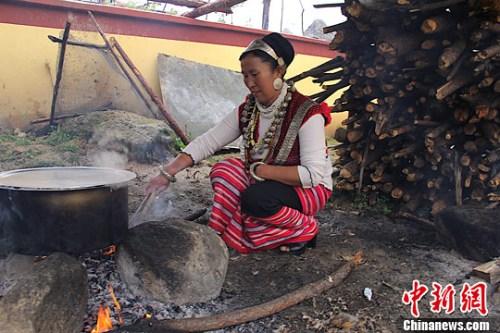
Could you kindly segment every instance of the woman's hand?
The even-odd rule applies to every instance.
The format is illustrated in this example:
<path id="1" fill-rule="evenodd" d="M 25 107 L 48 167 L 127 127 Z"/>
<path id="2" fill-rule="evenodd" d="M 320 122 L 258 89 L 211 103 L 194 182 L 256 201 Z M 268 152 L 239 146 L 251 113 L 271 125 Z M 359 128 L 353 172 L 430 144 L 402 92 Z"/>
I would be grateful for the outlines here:
<path id="1" fill-rule="evenodd" d="M 159 192 L 166 190 L 170 184 L 170 181 L 162 175 L 161 174 L 151 179 L 146 187 L 145 192 L 146 196 L 152 193 Z"/>

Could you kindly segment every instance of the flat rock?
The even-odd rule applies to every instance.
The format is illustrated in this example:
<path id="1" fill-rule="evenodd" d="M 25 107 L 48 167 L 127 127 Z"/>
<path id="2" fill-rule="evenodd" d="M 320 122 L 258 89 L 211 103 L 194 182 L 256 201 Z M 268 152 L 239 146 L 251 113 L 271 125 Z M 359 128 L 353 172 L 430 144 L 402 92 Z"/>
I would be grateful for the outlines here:
<path id="1" fill-rule="evenodd" d="M 458 251 L 465 257 L 473 260 L 482 261 L 487 261 L 500 256 L 500 209 L 488 209 L 451 207 L 444 210 L 437 215 L 435 223 L 438 231 L 443 241 L 444 242 Z"/>
<path id="2" fill-rule="evenodd" d="M 168 55 L 160 54 L 158 58 L 158 73 L 163 99 L 171 111 L 173 116 L 182 128 L 193 138 L 201 135 L 221 121 L 226 115 L 232 112 L 237 106 L 243 102 L 248 91 L 244 84 L 241 73 L 218 67 L 200 63 Z"/>
<path id="3" fill-rule="evenodd" d="M 74 258 L 68 255 L 60 253 L 56 253 L 43 260 L 35 263 L 33 258 L 33 267 L 30 273 L 17 280 L 14 285 L 0 301 L 0 332 L 11 333 L 37 333 L 41 332 L 62 333 L 76 333 L 81 331 L 87 303 L 87 276 L 84 267 Z M 26 270 L 25 263 L 21 263 L 22 269 Z"/>
<path id="4" fill-rule="evenodd" d="M 166 303 L 182 304 L 204 302 L 219 296 L 226 275 L 228 260 L 228 254 L 227 247 L 214 231 L 205 226 L 179 219 L 172 218 L 159 222 L 147 222 L 129 230 L 129 235 L 125 242 L 120 246 L 117 257 L 117 266 L 122 278 L 126 283 L 131 292 L 136 295 Z"/>
<path id="5" fill-rule="evenodd" d="M 90 163 L 95 166 L 112 167 L 125 167 L 128 161 L 134 161 L 145 163 L 160 162 L 175 155 L 175 138 L 165 121 L 149 118 L 130 112 L 117 110 L 91 112 L 78 117 L 66 120 L 63 124 L 64 130 L 75 133 L 88 141 Z"/>

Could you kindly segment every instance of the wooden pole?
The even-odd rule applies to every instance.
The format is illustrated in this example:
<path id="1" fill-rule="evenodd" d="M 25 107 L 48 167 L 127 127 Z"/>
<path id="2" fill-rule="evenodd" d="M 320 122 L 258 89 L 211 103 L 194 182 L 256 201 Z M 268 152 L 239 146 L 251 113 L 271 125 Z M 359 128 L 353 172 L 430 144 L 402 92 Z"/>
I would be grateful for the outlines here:
<path id="1" fill-rule="evenodd" d="M 188 7 L 193 8 L 197 8 L 203 6 L 207 4 L 208 3 L 204 1 L 188 0 L 153 0 L 156 2 L 171 4 L 173 5 L 180 6 Z"/>
<path id="2" fill-rule="evenodd" d="M 221 11 L 226 11 L 235 5 L 243 2 L 246 0 L 220 0 L 215 2 L 199 7 L 190 12 L 183 14 L 182 16 L 190 18 L 195 18 L 212 12 Z"/>
<path id="3" fill-rule="evenodd" d="M 264 30 L 268 30 L 269 26 L 269 18 L 270 4 L 271 0 L 263 0 L 263 8 L 262 25 L 262 29 Z"/>
<path id="4" fill-rule="evenodd" d="M 66 47 L 69 34 L 71 26 L 71 22 L 67 21 L 65 27 L 61 44 L 59 59 L 57 70 L 56 79 L 54 86 L 51 106 L 51 110 L 49 122 L 49 126 L 55 126 L 55 116 L 56 106 L 60 82 L 62 78 L 62 74 L 64 62 Z"/>
<path id="5" fill-rule="evenodd" d="M 115 38 L 111 36 L 110 40 L 111 44 L 120 54 L 124 60 L 131 69 L 143 86 L 144 88 L 158 107 L 170 126 L 179 137 L 186 146 L 190 142 L 186 135 L 183 131 L 179 126 L 176 121 L 171 115 L 165 104 L 161 100 L 154 92 L 148 84 L 138 69 L 133 63 Z"/>
<path id="6" fill-rule="evenodd" d="M 139 88 L 134 80 L 130 75 L 121 61 L 119 57 L 116 53 L 112 48 L 110 43 L 106 36 L 98 24 L 93 15 L 89 10 L 88 13 L 94 24 L 99 33 L 103 39 L 106 45 L 106 49 L 108 49 L 118 65 L 132 86 L 133 88 L 144 102 L 152 114 L 156 118 L 157 116 L 149 100 L 144 94 L 140 88 Z"/>
<path id="7" fill-rule="evenodd" d="M 142 84 L 165 118 L 178 137 L 181 139 L 184 144 L 188 144 L 189 140 L 177 123 L 170 115 L 159 98 L 155 95 L 138 70 L 133 64 L 116 40 L 113 37 L 111 43 L 97 22 L 91 11 L 87 12 L 105 42 L 111 53 L 129 80 L 143 98 L 143 100 L 147 100 L 135 83 L 135 82 L 121 62 L 120 58 L 113 47 L 116 46 L 116 49 L 123 59 L 129 66 Z M 148 102 L 148 106 L 152 110 Z"/>

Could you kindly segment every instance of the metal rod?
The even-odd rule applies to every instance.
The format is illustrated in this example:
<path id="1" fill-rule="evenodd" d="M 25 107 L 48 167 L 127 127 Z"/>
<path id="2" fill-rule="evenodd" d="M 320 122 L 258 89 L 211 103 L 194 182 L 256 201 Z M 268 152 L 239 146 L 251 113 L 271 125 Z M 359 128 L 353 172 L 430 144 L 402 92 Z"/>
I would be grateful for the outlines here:
<path id="1" fill-rule="evenodd" d="M 133 63 L 115 38 L 111 37 L 110 41 L 112 45 L 120 54 L 126 63 L 141 83 L 144 88 L 158 107 L 170 126 L 183 142 L 184 144 L 188 144 L 189 140 L 184 132 L 177 123 L 175 119 L 171 116 L 170 112 L 167 107 L 155 93 L 152 89 L 148 84 L 138 69 Z"/>
<path id="2" fill-rule="evenodd" d="M 62 79 L 62 74 L 64 62 L 66 47 L 70 29 L 71 27 L 71 22 L 66 21 L 63 37 L 60 50 L 58 66 L 57 71 L 55 84 L 54 84 L 52 100 L 50 117 L 49 122 L 49 126 L 54 126 L 55 124 L 54 119 L 55 115 L 57 98 L 61 79 Z"/>
<path id="3" fill-rule="evenodd" d="M 126 69 L 118 55 L 116 54 L 103 31 L 102 30 L 95 19 L 91 11 L 87 11 L 94 24 L 99 33 L 103 39 L 106 45 L 106 49 L 110 51 L 111 54 L 122 71 L 129 81 L 133 88 L 144 102 L 154 117 L 156 118 L 157 116 L 151 104 L 149 99 L 147 98 Z"/>
<path id="4" fill-rule="evenodd" d="M 70 40 L 68 39 L 66 43 L 68 45 L 84 47 L 99 49 L 106 49 L 108 48 L 104 45 L 100 45 L 89 43 L 82 42 Z M 48 36 L 49 40 L 56 43 L 61 43 L 64 41 L 63 40 L 55 36 L 49 35 Z"/>

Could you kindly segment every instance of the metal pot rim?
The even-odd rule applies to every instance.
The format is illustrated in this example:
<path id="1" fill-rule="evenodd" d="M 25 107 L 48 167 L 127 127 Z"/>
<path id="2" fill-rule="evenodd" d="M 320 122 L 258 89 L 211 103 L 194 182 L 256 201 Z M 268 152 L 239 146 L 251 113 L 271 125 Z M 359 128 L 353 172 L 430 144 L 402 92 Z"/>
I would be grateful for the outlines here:
<path id="1" fill-rule="evenodd" d="M 48 167 L 19 169 L 2 172 L 0 174 L 0 189 L 16 190 L 23 191 L 72 191 L 105 187 L 117 188 L 128 185 L 128 182 L 136 178 L 136 174 L 130 171 L 110 168 L 96 167 L 77 166 L 75 167 Z M 22 179 L 26 175 L 28 179 Z M 101 179 L 93 179 L 99 177 Z"/>

